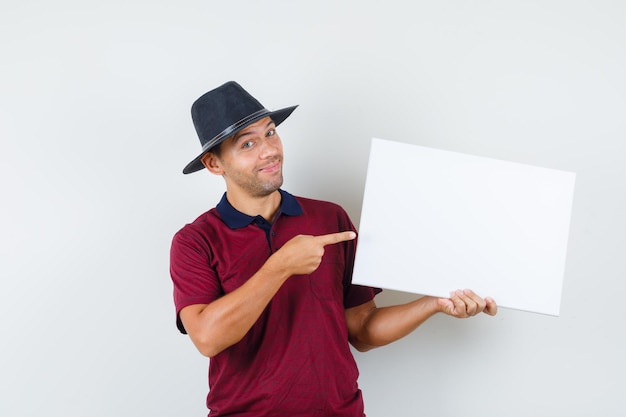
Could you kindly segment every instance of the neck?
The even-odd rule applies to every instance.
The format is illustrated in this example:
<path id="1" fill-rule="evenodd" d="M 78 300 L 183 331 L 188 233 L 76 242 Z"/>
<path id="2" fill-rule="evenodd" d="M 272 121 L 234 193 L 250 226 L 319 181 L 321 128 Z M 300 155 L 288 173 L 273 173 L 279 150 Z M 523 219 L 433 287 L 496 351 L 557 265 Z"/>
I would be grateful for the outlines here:
<path id="1" fill-rule="evenodd" d="M 256 197 L 235 192 L 231 190 L 227 190 L 227 198 L 230 204 L 237 210 L 250 216 L 255 216 L 260 215 L 269 222 L 272 223 L 281 203 L 281 196 L 278 190 L 266 196 L 260 197 Z"/>

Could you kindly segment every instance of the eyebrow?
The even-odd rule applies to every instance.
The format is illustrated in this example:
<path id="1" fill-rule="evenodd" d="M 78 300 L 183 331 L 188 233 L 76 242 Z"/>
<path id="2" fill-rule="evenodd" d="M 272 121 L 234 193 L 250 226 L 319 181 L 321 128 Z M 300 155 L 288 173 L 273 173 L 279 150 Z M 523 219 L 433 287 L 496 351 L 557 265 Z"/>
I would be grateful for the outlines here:
<path id="1" fill-rule="evenodd" d="M 241 138 L 251 134 L 253 133 L 248 131 L 248 132 L 243 131 L 238 133 L 232 139 L 234 143 L 238 142 Z M 269 122 L 266 124 L 265 129 L 266 129 L 272 125 L 273 124 L 275 124 L 273 120 L 270 118 Z"/>

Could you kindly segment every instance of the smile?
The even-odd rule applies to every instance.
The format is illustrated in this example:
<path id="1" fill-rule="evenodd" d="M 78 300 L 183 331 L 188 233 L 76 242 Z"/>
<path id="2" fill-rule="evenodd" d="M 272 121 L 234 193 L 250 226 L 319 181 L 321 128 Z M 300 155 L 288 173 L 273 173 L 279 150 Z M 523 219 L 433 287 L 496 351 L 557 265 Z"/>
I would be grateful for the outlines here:
<path id="1" fill-rule="evenodd" d="M 276 161 L 276 162 L 259 169 L 259 172 L 264 172 L 271 173 L 280 170 L 281 166 L 281 165 L 280 161 Z"/>

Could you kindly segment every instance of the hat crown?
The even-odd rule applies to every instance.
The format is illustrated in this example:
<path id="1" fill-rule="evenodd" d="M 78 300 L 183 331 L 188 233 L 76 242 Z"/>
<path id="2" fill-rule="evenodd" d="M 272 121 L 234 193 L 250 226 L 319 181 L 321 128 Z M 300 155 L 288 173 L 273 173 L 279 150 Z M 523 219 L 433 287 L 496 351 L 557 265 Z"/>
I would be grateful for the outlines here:
<path id="1" fill-rule="evenodd" d="M 260 111 L 266 110 L 263 105 L 245 90 L 236 82 L 230 81 L 204 94 L 193 103 L 192 108 L 192 119 L 201 144 L 203 148 L 208 144 L 226 133 L 240 122 Z"/>

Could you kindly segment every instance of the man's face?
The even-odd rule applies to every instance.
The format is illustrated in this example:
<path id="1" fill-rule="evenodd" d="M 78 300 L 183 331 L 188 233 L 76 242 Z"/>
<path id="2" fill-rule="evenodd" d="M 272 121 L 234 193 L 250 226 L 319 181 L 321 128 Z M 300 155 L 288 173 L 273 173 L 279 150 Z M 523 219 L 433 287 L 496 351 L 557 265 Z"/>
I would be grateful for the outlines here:
<path id="1" fill-rule="evenodd" d="M 264 197 L 276 191 L 283 183 L 282 169 L 283 157 L 282 143 L 275 129 L 275 123 L 267 117 L 252 124 L 222 143 L 218 153 L 209 153 L 203 158 L 203 162 L 211 172 L 222 175 L 226 181 L 228 190 L 245 193 L 253 197 Z"/>

